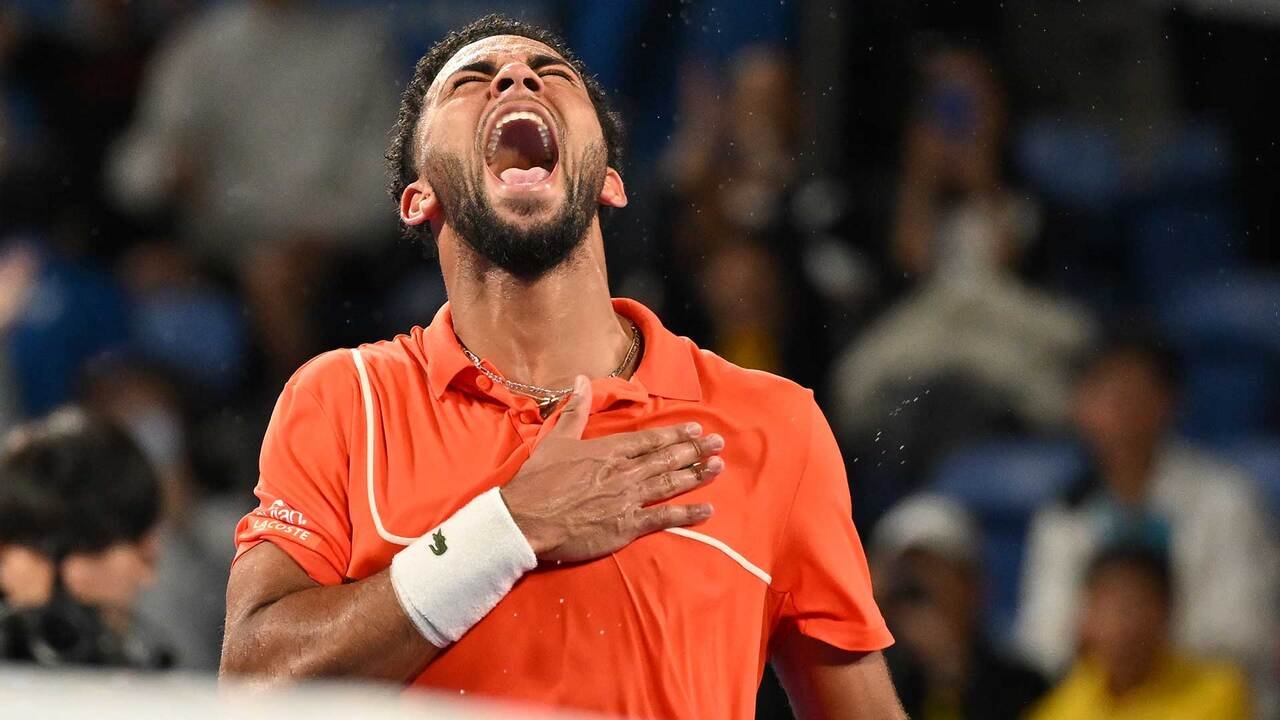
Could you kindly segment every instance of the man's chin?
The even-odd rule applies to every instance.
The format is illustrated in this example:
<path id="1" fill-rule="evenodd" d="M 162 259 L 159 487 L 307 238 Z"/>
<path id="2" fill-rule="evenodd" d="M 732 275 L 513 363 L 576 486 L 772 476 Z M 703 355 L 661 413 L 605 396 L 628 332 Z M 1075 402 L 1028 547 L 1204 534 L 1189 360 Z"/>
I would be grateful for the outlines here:
<path id="1" fill-rule="evenodd" d="M 526 227 L 543 223 L 554 219 L 562 208 L 563 198 L 554 193 L 509 193 L 499 192 L 491 194 L 490 203 L 498 219 L 517 227 Z"/>

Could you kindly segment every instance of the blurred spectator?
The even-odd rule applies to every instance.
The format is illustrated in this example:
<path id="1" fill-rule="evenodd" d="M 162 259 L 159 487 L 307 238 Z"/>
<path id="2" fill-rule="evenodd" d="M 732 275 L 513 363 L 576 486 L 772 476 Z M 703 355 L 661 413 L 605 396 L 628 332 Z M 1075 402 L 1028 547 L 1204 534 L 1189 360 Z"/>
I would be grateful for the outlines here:
<path id="1" fill-rule="evenodd" d="M 623 293 L 636 292 L 660 307 L 673 328 L 703 337 L 708 347 L 731 361 L 747 367 L 781 373 L 803 383 L 817 385 L 823 381 L 823 318 L 801 271 L 802 236 L 791 207 L 795 182 L 797 145 L 796 90 L 787 56 L 775 47 L 755 45 L 737 50 L 726 62 L 723 72 L 690 62 L 681 71 L 679 126 L 661 162 L 667 188 L 654 218 L 662 251 L 641 259 L 647 269 L 657 254 L 663 263 L 650 278 L 637 277 L 636 263 L 621 262 L 630 272 L 618 284 Z"/>
<path id="2" fill-rule="evenodd" d="M 37 264 L 33 255 L 26 247 L 19 246 L 0 250 L 0 350 L 8 346 L 6 341 L 9 331 L 24 311 L 34 282 Z M 21 391 L 11 371 L 8 352 L 0 352 L 0 435 L 5 434 L 21 415 L 22 403 L 20 395 Z"/>
<path id="3" fill-rule="evenodd" d="M 741 243 L 720 248 L 707 260 L 701 294 L 709 317 L 714 318 L 710 332 L 710 339 L 717 353 L 740 366 L 777 372 L 782 370 L 782 332 L 785 326 L 785 317 L 778 301 L 782 288 L 776 263 L 767 249 L 752 243 Z"/>
<path id="4" fill-rule="evenodd" d="M 997 429 L 1052 428 L 1063 422 L 1069 394 L 1069 358 L 1085 344 L 1091 333 L 1091 320 L 1080 311 L 1023 284 L 1015 274 L 1015 263 L 1036 233 L 1036 207 L 1027 198 L 1010 187 L 1002 166 L 1006 108 L 1003 93 L 992 66 L 981 52 L 967 47 L 936 50 L 923 65 L 924 87 L 909 130 L 893 242 L 899 270 L 919 279 L 913 293 L 887 312 L 839 357 L 832 378 L 835 416 L 856 454 L 878 459 L 873 446 L 883 433 L 886 446 L 911 448 L 900 471 L 884 482 L 920 476 L 935 457 L 962 441 Z M 926 411 L 903 413 L 904 408 L 940 387 L 946 398 L 926 398 Z M 889 500 L 906 493 L 909 487 L 888 488 Z"/>
<path id="5" fill-rule="evenodd" d="M 390 40 L 372 12 L 301 0 L 244 0 L 216 4 L 167 40 L 150 67 L 133 125 L 113 150 L 111 178 L 120 201 L 139 214 L 176 211 L 180 239 L 193 254 L 231 274 L 243 285 L 271 371 L 287 374 L 317 348 L 315 322 L 307 312 L 328 272 L 345 264 L 344 255 L 368 251 L 379 237 L 391 237 L 393 215 L 385 200 L 382 156 L 396 101 L 396 71 L 388 61 Z"/>
<path id="6" fill-rule="evenodd" d="M 138 591 L 153 580 L 161 499 L 158 480 L 144 455 L 122 430 L 103 420 L 74 409 L 64 409 L 12 432 L 0 454 L 0 617 L 0 660 L 33 662 L 48 666 L 75 664 L 145 667 L 167 666 L 167 653 L 142 631 L 134 613 Z"/>
<path id="7" fill-rule="evenodd" d="M 1074 411 L 1076 424 L 1096 464 L 1095 474 L 1085 478 L 1061 502 L 1038 512 L 1031 526 L 1017 633 L 1027 655 L 1046 671 L 1060 671 L 1075 652 L 1081 592 L 1089 559 L 1099 548 L 1118 538 L 1133 537 L 1167 545 L 1171 556 L 1174 605 L 1170 631 L 1177 644 L 1202 654 L 1226 656 L 1259 673 L 1266 672 L 1277 629 L 1277 543 L 1266 509 L 1250 479 L 1213 456 L 1187 446 L 1174 435 L 1172 427 L 1178 387 L 1175 360 L 1155 341 L 1126 337 L 1110 344 L 1089 363 L 1077 386 Z"/>
<path id="8" fill-rule="evenodd" d="M 982 542 L 973 519 L 955 502 L 941 496 L 914 495 L 894 507 L 878 523 L 871 542 L 878 600 L 899 643 L 886 651 L 894 681 L 909 716 L 923 720 L 978 718 L 993 720 L 1018 718 L 1048 687 L 1039 673 L 1000 653 L 981 635 Z"/>
<path id="9" fill-rule="evenodd" d="M 4 290 L 14 294 L 8 301 L 13 318 L 6 332 L 0 327 L 0 337 L 13 380 L 18 386 L 21 411 L 26 416 L 40 415 L 72 400 L 76 384 L 85 362 L 122 348 L 128 341 L 127 304 L 112 275 L 75 246 L 74 231 L 56 227 L 49 235 L 0 238 L 0 255 L 15 274 L 15 285 Z"/>
<path id="10" fill-rule="evenodd" d="M 0 176 L 0 233 L 39 228 L 73 215 L 85 232 L 92 232 L 95 252 L 108 254 L 128 239 L 119 217 L 106 201 L 101 178 L 106 147 L 128 122 L 145 62 L 156 34 L 158 20 L 182 5 L 171 0 L 76 0 L 72 2 L 8 3 L 0 11 L 0 116 L 10 116 L 0 122 L 0 146 Z"/>
<path id="11" fill-rule="evenodd" d="M 139 596 L 137 615 L 162 633 L 173 649 L 175 667 L 214 671 L 218 664 L 225 607 L 226 577 L 233 549 L 225 540 L 226 528 L 235 524 L 244 512 L 243 498 L 212 496 L 203 492 L 192 471 L 187 448 L 187 425 L 176 388 L 161 374 L 135 360 L 104 363 L 92 369 L 85 384 L 86 405 L 123 428 L 138 445 L 159 475 L 163 501 L 161 520 L 156 530 L 157 542 L 155 583 Z"/>
<path id="12" fill-rule="evenodd" d="M 731 56 L 722 78 L 712 70 L 692 64 L 685 68 L 681 89 L 681 110 L 685 121 L 664 157 L 665 171 L 675 184 L 677 191 L 698 201 L 695 208 L 682 208 L 688 222 L 680 226 L 677 241 L 685 252 L 697 252 L 747 233 L 757 233 L 775 226 L 785 211 L 785 191 L 795 177 L 796 116 L 792 99 L 795 90 L 786 57 L 774 47 L 750 46 Z"/>
<path id="13" fill-rule="evenodd" d="M 224 393 L 240 386 L 244 381 L 244 370 L 247 359 L 247 328 L 241 303 L 226 290 L 203 276 L 190 258 L 168 242 L 144 242 L 136 245 L 123 257 L 116 270 L 131 302 L 131 332 L 133 345 L 143 358 L 164 368 L 178 380 L 215 393 Z"/>
<path id="14" fill-rule="evenodd" d="M 1098 720 L 1156 718 L 1175 720 L 1245 720 L 1252 717 L 1244 674 L 1229 664 L 1201 662 L 1175 649 L 1169 624 L 1175 608 L 1173 583 L 1166 558 L 1149 548 L 1121 545 L 1104 549 L 1092 562 L 1085 577 L 1086 589 L 1080 658 L 1062 684 L 1051 693 L 1031 717 L 1035 720 Z"/>

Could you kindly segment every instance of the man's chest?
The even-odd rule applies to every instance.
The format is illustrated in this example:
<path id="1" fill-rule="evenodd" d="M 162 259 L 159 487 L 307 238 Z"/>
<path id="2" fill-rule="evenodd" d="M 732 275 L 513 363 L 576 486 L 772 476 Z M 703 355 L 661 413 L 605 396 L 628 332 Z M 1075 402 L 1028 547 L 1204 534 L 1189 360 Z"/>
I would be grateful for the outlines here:
<path id="1" fill-rule="evenodd" d="M 400 548 L 432 530 L 477 494 L 510 481 L 538 447 L 544 426 L 526 414 L 468 407 L 469 413 L 445 414 L 382 412 L 350 441 L 348 511 L 351 523 L 352 555 L 348 576 L 357 579 L 382 571 Z M 635 578 L 644 577 L 660 584 L 669 581 L 671 573 L 694 557 L 709 561 L 698 569 L 705 579 L 718 577 L 721 571 L 744 574 L 764 586 L 794 490 L 796 468 L 787 467 L 783 453 L 771 452 L 768 435 L 761 429 L 736 427 L 712 408 L 684 402 L 676 407 L 645 408 L 643 412 L 610 411 L 593 414 L 585 435 L 589 438 L 691 421 L 725 437 L 725 471 L 708 484 L 667 502 L 713 504 L 713 517 L 699 526 L 665 533 L 659 542 L 638 543 L 614 555 Z"/>
<path id="2" fill-rule="evenodd" d="M 686 403 L 679 407 L 646 408 L 645 412 L 602 412 L 591 416 L 586 438 L 692 421 L 725 437 L 726 470 L 712 482 L 669 502 L 711 502 L 715 515 L 702 525 L 643 536 L 616 552 L 588 563 L 541 566 L 521 579 L 495 609 L 428 668 L 417 684 L 619 712 L 657 710 L 659 715 L 672 714 L 649 704 L 657 694 L 682 707 L 700 697 L 724 697 L 724 688 L 701 678 L 740 677 L 750 698 L 768 634 L 770 570 L 800 469 L 787 467 L 763 430 L 737 427 L 713 408 Z M 376 414 L 365 437 L 351 439 L 348 497 L 353 541 L 349 578 L 358 579 L 380 572 L 404 545 L 429 532 L 478 493 L 511 480 L 538 446 L 542 424 L 511 412 L 476 412 L 436 416 L 387 412 Z M 619 696 L 619 677 L 633 678 Z"/>

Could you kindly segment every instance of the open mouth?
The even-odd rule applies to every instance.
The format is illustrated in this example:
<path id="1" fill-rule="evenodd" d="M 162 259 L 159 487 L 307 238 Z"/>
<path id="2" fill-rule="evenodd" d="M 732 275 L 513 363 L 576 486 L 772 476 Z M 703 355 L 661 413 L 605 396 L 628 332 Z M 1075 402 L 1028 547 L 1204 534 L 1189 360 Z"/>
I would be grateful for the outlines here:
<path id="1" fill-rule="evenodd" d="M 545 119 L 534 111 L 518 110 L 502 115 L 492 127 L 485 150 L 485 161 L 491 172 L 506 185 L 534 185 L 548 178 L 554 170 L 558 159 L 558 148 L 555 136 Z"/>

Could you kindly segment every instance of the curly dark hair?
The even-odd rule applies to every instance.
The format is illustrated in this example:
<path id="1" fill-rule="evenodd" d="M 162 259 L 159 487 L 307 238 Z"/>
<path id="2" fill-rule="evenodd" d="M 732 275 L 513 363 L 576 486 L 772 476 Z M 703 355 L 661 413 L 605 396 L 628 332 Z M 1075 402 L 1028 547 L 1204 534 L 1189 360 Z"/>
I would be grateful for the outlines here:
<path id="1" fill-rule="evenodd" d="M 418 155 L 414 140 L 426 93 L 439 71 L 461 48 L 484 38 L 501 35 L 515 35 L 541 42 L 563 57 L 582 79 L 594 107 L 603 132 L 609 166 L 621 172 L 623 158 L 624 126 L 620 115 L 612 109 L 608 96 L 596 77 L 588 72 L 582 62 L 558 35 L 544 28 L 496 14 L 490 14 L 452 32 L 433 46 L 417 63 L 413 75 L 403 93 L 391 143 L 385 156 L 388 180 L 387 189 L 397 207 L 404 189 L 418 178 Z M 402 233 L 408 239 L 425 241 L 431 235 L 428 225 L 411 226 L 402 224 Z"/>

